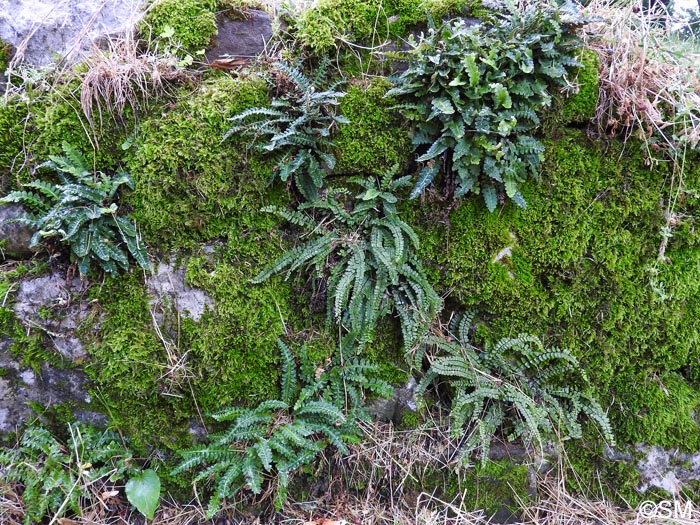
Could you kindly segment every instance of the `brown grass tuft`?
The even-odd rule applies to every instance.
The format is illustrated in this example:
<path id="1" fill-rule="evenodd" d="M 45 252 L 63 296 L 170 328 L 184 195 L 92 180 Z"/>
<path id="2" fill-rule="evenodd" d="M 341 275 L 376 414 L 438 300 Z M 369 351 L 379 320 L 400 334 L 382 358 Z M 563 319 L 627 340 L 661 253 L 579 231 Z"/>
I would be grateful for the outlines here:
<path id="1" fill-rule="evenodd" d="M 189 81 L 192 75 L 178 64 L 176 55 L 161 55 L 151 52 L 140 53 L 138 44 L 132 36 L 108 40 L 108 49 L 104 50 L 96 48 L 86 60 L 88 71 L 83 77 L 80 97 L 81 107 L 90 125 L 95 128 L 94 116 L 97 111 L 101 125 L 103 111 L 116 120 L 121 120 L 127 104 L 135 114 L 147 107 L 149 96 L 162 94 L 168 81 Z"/>

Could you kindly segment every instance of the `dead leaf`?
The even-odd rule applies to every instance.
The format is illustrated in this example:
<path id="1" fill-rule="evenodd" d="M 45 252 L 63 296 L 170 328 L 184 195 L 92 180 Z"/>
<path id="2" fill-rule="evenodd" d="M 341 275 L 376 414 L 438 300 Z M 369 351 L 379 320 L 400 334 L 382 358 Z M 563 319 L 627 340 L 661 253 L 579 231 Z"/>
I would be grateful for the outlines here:
<path id="1" fill-rule="evenodd" d="M 112 498 L 118 495 L 120 491 L 116 490 L 111 490 L 113 491 L 108 491 L 104 492 L 100 495 L 100 499 L 103 501 L 108 500 L 106 499 Z"/>
<path id="2" fill-rule="evenodd" d="M 330 520 L 327 518 L 321 518 L 311 521 L 305 521 L 303 525 L 347 525 L 348 522 L 344 520 Z"/>
<path id="3" fill-rule="evenodd" d="M 233 57 L 231 58 L 224 58 L 216 59 L 207 65 L 213 68 L 224 70 L 229 70 L 244 66 L 248 63 L 247 59 L 238 57 Z"/>

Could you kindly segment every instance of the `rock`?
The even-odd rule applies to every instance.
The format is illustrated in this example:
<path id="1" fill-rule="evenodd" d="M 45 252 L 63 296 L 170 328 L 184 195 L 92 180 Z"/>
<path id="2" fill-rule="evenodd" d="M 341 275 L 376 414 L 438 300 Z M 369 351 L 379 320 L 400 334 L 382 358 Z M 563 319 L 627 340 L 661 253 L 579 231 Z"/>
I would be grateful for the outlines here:
<path id="1" fill-rule="evenodd" d="M 41 329 L 50 337 L 56 350 L 65 358 L 74 362 L 79 362 L 87 355 L 76 333 L 77 328 L 88 316 L 91 310 L 89 304 L 83 300 L 81 295 L 86 289 L 86 284 L 77 278 L 67 281 L 63 274 L 53 273 L 47 276 L 22 281 L 15 297 L 14 313 L 24 325 Z"/>
<path id="2" fill-rule="evenodd" d="M 175 268 L 171 262 L 161 262 L 152 276 L 148 278 L 147 283 L 149 294 L 153 299 L 149 301 L 150 305 L 158 307 L 167 306 L 172 306 L 179 315 L 198 321 L 208 308 L 213 308 L 214 302 L 208 295 L 201 290 L 188 286 L 185 281 L 185 268 Z M 162 315 L 157 320 L 161 323 Z"/>
<path id="3" fill-rule="evenodd" d="M 25 259 L 34 255 L 39 248 L 29 248 L 31 238 L 34 233 L 33 229 L 27 226 L 21 224 L 10 222 L 14 219 L 28 216 L 27 212 L 19 204 L 0 204 L 0 241 L 5 241 L 0 247 L 0 260 L 7 258 Z"/>
<path id="4" fill-rule="evenodd" d="M 231 19 L 222 15 L 218 20 L 218 34 L 215 47 L 205 53 L 206 58 L 211 63 L 218 59 L 230 57 L 256 57 L 263 51 L 272 34 L 272 22 L 270 17 L 266 12 L 255 10 L 245 11 L 245 19 Z"/>
<path id="5" fill-rule="evenodd" d="M 30 404 L 38 404 L 47 408 L 59 404 L 66 403 L 72 406 L 84 405 L 84 409 L 74 412 L 77 420 L 87 423 L 104 425 L 107 420 L 104 416 L 88 409 L 91 399 L 87 391 L 87 378 L 82 372 L 74 370 L 62 370 L 54 368 L 45 363 L 41 366 L 40 373 L 36 373 L 30 368 L 22 366 L 19 360 L 14 358 L 9 349 L 11 342 L 6 339 L 0 341 L 0 435 L 14 432 L 22 425 L 36 418 L 37 414 L 30 408 Z"/>
<path id="6" fill-rule="evenodd" d="M 34 67 L 45 66 L 54 62 L 56 54 L 71 62 L 90 49 L 93 43 L 106 36 L 116 34 L 132 28 L 140 17 L 143 0 L 83 0 L 79 2 L 67 0 L 5 0 L 0 2 L 0 39 L 13 45 L 17 50 L 17 58 L 23 59 L 26 64 Z"/>
<path id="7" fill-rule="evenodd" d="M 392 398 L 388 399 L 381 398 L 375 399 L 368 403 L 368 411 L 373 418 L 383 422 L 392 422 L 397 425 L 401 423 L 404 414 L 407 410 L 412 411 L 416 410 L 415 392 L 417 384 L 414 378 L 410 377 L 406 384 L 402 387 L 395 387 L 393 393 Z"/>
<path id="8" fill-rule="evenodd" d="M 658 446 L 637 445 L 636 451 L 643 454 L 642 459 L 638 461 L 636 467 L 640 475 L 642 483 L 638 490 L 645 492 L 652 488 L 661 488 L 673 496 L 679 495 L 689 482 L 700 480 L 700 453 L 682 453 L 675 449 L 667 450 Z"/>

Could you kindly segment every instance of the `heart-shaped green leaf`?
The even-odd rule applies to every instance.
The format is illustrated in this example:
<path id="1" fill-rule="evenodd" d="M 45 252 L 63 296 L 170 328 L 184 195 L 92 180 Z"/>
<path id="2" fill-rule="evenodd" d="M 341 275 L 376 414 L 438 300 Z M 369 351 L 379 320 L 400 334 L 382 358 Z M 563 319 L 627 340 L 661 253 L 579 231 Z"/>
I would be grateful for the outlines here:
<path id="1" fill-rule="evenodd" d="M 153 518 L 160 501 L 160 479 L 155 471 L 148 469 L 141 474 L 130 479 L 126 485 L 125 490 L 128 501 L 132 504 L 149 520 Z"/>

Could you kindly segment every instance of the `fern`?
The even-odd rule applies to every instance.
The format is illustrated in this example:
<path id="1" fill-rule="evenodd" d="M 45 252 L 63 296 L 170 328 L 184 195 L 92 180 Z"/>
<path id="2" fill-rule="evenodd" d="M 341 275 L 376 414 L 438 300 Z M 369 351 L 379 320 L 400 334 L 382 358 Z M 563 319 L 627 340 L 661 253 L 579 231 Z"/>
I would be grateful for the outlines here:
<path id="1" fill-rule="evenodd" d="M 319 191 L 323 186 L 326 171 L 331 171 L 335 166 L 335 157 L 331 152 L 333 145 L 330 139 L 331 129 L 339 124 L 348 122 L 345 118 L 335 113 L 344 93 L 335 90 L 336 85 L 323 89 L 323 79 L 319 76 L 312 80 L 308 79 L 298 70 L 280 61 L 272 66 L 294 85 L 294 89 L 288 90 L 284 98 L 273 98 L 270 108 L 252 108 L 228 119 L 237 124 L 224 133 L 224 140 L 235 134 L 242 134 L 253 139 L 250 146 L 266 153 L 277 154 L 277 166 L 271 178 L 279 177 L 283 182 L 293 177 L 296 187 L 305 199 L 312 201 L 317 199 Z"/>
<path id="2" fill-rule="evenodd" d="M 370 341 L 375 327 L 380 317 L 393 310 L 401 322 L 405 349 L 410 348 L 440 307 L 441 301 L 425 277 L 425 273 L 415 253 L 419 240 L 410 226 L 399 218 L 396 208 L 396 191 L 411 183 L 408 177 L 394 179 L 395 169 L 386 173 L 381 180 L 357 178 L 349 180 L 362 190 L 352 199 L 350 190 L 343 188 L 329 188 L 324 198 L 314 202 L 302 204 L 296 213 L 272 207 L 264 210 L 291 219 L 293 223 L 309 231 L 312 238 L 305 243 L 288 251 L 265 267 L 251 282 L 258 283 L 285 269 L 288 277 L 292 271 L 303 268 L 327 280 L 327 319 L 342 325 L 357 341 L 361 347 Z M 300 214 L 305 211 L 315 212 L 313 217 Z"/>
<path id="3" fill-rule="evenodd" d="M 113 200 L 120 187 L 125 185 L 133 190 L 133 180 L 127 173 L 118 173 L 111 177 L 101 172 L 93 172 L 79 151 L 64 142 L 64 157 L 52 156 L 50 161 L 39 166 L 53 169 L 61 182 L 55 183 L 43 180 L 35 180 L 23 186 L 36 191 L 14 191 L 0 199 L 0 203 L 13 202 L 23 204 L 33 215 L 28 218 L 15 220 L 36 229 L 36 233 L 31 237 L 30 246 L 37 246 L 41 241 L 54 238 L 70 248 L 70 261 L 77 264 L 81 275 L 86 275 L 92 262 L 111 275 L 129 268 L 128 254 L 145 270 L 151 270 L 146 250 L 134 225 L 127 218 L 117 216 L 118 206 Z"/>
<path id="4" fill-rule="evenodd" d="M 69 440 L 62 442 L 42 427 L 32 426 L 26 428 L 17 447 L 13 449 L 0 450 L 0 473 L 4 481 L 21 484 L 21 493 L 24 504 L 24 525 L 41 522 L 44 517 L 58 519 L 68 513 L 80 514 L 82 504 L 96 505 L 101 502 L 98 495 L 89 488 L 107 482 L 113 483 L 138 473 L 138 469 L 132 464 L 133 456 L 117 434 L 107 431 L 101 431 L 76 423 L 68 425 Z"/>
<path id="5" fill-rule="evenodd" d="M 417 124 L 413 144 L 420 154 L 417 159 L 424 164 L 410 197 L 415 198 L 423 192 L 442 168 L 449 167 L 456 180 L 455 198 L 471 193 L 480 194 L 491 212 L 505 195 L 523 208 L 527 205 L 519 190 L 520 184 L 537 173 L 544 147 L 531 135 L 540 122 L 537 112 L 551 102 L 549 87 L 566 83 L 567 68 L 581 66 L 574 57 L 578 42 L 575 31 L 586 20 L 549 3 L 509 3 L 507 12 L 497 15 L 493 23 L 473 26 L 460 19 L 445 22 L 440 28 L 430 28 L 428 33 L 408 54 L 409 66 L 397 79 L 395 86 L 385 96 L 403 96 L 404 102 L 396 107 Z"/>
<path id="6" fill-rule="evenodd" d="M 438 380 L 448 381 L 454 391 L 450 416 L 453 436 L 459 437 L 469 425 L 473 428 L 462 444 L 467 452 L 478 447 L 482 466 L 486 462 L 492 437 L 499 431 L 510 440 L 522 438 L 529 444 L 540 443 L 555 430 L 566 439 L 582 437 L 581 417 L 586 416 L 598 426 L 606 440 L 614 445 L 614 438 L 608 418 L 599 403 L 593 398 L 588 380 L 578 361 L 567 349 L 546 348 L 537 337 L 524 334 L 514 338 L 505 338 L 480 350 L 468 343 L 469 327 L 473 318 L 473 313 L 455 316 L 450 324 L 449 337 L 433 334 L 426 336 L 421 349 L 414 358 L 414 365 L 419 366 L 426 353 L 430 353 L 430 367 L 417 386 L 417 395 L 421 402 L 429 385 Z"/>
<path id="7" fill-rule="evenodd" d="M 254 408 L 227 408 L 212 415 L 218 421 L 231 422 L 227 431 L 209 436 L 209 443 L 180 452 L 183 460 L 174 470 L 173 474 L 200 468 L 194 482 L 207 480 L 212 490 L 208 513 L 209 518 L 216 513 L 223 499 L 230 497 L 245 489 L 259 495 L 268 481 L 272 481 L 277 509 L 285 501 L 291 474 L 301 467 L 309 464 L 330 444 L 343 453 L 347 452 L 346 443 L 359 435 L 356 419 L 367 417 L 362 409 L 363 393 L 365 389 L 378 395 L 391 396 L 391 386 L 375 378 L 378 368 L 357 357 L 349 358 L 354 349 L 341 350 L 334 359 L 330 359 L 322 366 L 308 359 L 305 347 L 299 349 L 296 356 L 282 341 L 278 341 L 282 359 L 281 400 L 266 401 Z"/>

